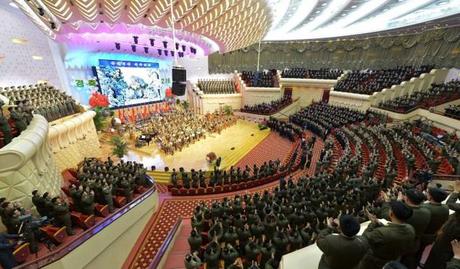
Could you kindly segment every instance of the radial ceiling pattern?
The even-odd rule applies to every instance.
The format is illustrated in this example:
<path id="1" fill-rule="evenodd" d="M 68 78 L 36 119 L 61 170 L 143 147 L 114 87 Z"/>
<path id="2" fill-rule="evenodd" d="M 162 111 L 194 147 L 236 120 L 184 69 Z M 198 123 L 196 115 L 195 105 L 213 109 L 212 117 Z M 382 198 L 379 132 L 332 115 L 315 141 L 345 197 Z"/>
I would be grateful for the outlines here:
<path id="1" fill-rule="evenodd" d="M 108 33 L 121 28 L 128 29 L 124 34 L 129 33 L 129 28 L 143 26 L 144 34 L 169 30 L 174 20 L 174 28 L 178 30 L 181 36 L 190 34 L 188 41 L 202 37 L 222 52 L 226 52 L 245 47 L 263 38 L 269 29 L 271 21 L 270 11 L 265 0 L 14 0 L 18 7 L 49 36 L 54 39 L 70 34 L 96 33 L 101 32 Z M 171 13 L 171 2 L 173 6 Z"/>
<path id="2" fill-rule="evenodd" d="M 264 40 L 294 40 L 328 38 L 355 35 L 394 29 L 421 23 L 442 18 L 460 13 L 460 0 L 269 0 L 274 15 L 271 28 Z"/>

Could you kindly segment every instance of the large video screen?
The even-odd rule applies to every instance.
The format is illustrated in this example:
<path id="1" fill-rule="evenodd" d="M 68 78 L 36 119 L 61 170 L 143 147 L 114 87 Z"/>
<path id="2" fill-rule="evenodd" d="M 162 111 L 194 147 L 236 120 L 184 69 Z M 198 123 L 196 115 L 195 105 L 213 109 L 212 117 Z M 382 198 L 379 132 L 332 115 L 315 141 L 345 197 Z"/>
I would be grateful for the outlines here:
<path id="1" fill-rule="evenodd" d="M 162 62 L 146 62 L 99 59 L 99 64 L 96 69 L 100 89 L 103 94 L 108 96 L 109 102 L 111 107 L 120 107 L 145 103 L 149 102 L 162 101 L 165 97 L 165 93 L 167 88 L 171 87 L 172 80 L 171 64 Z"/>

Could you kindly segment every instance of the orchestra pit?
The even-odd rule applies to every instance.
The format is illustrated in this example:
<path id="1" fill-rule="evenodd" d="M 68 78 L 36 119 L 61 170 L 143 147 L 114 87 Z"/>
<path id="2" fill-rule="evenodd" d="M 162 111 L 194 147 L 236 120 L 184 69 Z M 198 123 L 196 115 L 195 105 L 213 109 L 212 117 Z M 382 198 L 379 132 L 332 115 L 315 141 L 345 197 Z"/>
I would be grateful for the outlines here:
<path id="1" fill-rule="evenodd" d="M 116 269 L 460 269 L 460 0 L 2 0 L 0 8 L 0 269 Z"/>

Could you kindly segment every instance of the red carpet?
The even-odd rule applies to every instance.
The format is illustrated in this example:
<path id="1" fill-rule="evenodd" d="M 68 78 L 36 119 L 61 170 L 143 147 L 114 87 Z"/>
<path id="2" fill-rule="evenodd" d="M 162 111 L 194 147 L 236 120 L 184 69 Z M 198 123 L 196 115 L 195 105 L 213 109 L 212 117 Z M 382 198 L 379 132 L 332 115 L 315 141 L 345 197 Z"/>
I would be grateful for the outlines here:
<path id="1" fill-rule="evenodd" d="M 292 142 L 287 139 L 282 137 L 276 132 L 271 132 L 268 136 L 247 154 L 236 164 L 236 167 L 240 167 L 243 168 L 247 165 L 252 168 L 255 163 L 260 167 L 265 161 L 272 160 L 280 159 L 281 162 L 285 161 L 287 156 L 291 150 Z"/>
<path id="2" fill-rule="evenodd" d="M 278 185 L 277 181 L 268 184 L 243 191 L 221 194 L 200 196 L 183 198 L 184 197 L 173 197 L 166 193 L 162 193 L 160 196 L 161 203 L 157 213 L 151 219 L 144 229 L 135 246 L 132 250 L 123 267 L 124 268 L 142 269 L 148 268 L 157 253 L 158 250 L 179 217 L 188 219 L 192 216 L 194 209 L 198 203 L 203 202 L 209 205 L 214 201 L 223 199 L 225 197 L 231 197 L 238 193 L 240 194 L 257 192 L 261 193 L 266 190 L 271 191 Z M 185 224 L 179 234 L 171 253 L 172 256 L 168 257 L 167 263 L 169 267 L 164 267 L 169 269 L 176 268 L 183 268 L 183 260 L 185 253 L 183 253 L 184 245 L 187 245 L 187 252 L 189 243 L 185 244 L 190 230 L 183 229 L 191 226 Z M 313 173 L 322 148 L 325 145 L 321 139 L 317 139 L 313 149 L 312 166 L 307 169 L 298 171 L 293 174 L 293 178 L 297 180 L 301 176 L 306 174 L 311 175 Z M 312 133 L 307 133 L 306 136 L 310 137 Z M 292 148 L 289 145 L 288 151 Z"/>

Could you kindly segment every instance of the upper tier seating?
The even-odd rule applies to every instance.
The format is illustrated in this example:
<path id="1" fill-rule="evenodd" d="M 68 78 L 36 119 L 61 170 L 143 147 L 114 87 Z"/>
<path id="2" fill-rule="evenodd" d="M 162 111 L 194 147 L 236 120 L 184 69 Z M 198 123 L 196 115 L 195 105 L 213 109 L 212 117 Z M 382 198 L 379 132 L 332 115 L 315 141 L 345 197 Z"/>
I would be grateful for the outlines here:
<path id="1" fill-rule="evenodd" d="M 9 116 L 3 114 L 3 109 L 4 103 L 0 98 L 0 148 L 1 148 L 11 142 L 13 138 L 19 136 L 21 132 L 27 129 L 27 127 L 32 120 L 33 116 L 29 107 L 24 106 L 23 103 L 18 104 L 18 106 L 8 108 Z"/>
<path id="2" fill-rule="evenodd" d="M 308 129 L 320 137 L 325 138 L 332 128 L 340 127 L 346 124 L 364 120 L 365 116 L 363 113 L 342 107 L 332 106 L 325 103 L 316 103 L 309 106 L 290 116 L 289 118 L 292 123 L 296 124 L 305 129 Z"/>
<path id="3" fill-rule="evenodd" d="M 452 118 L 459 119 L 460 119 L 460 105 L 451 105 L 445 109 L 445 115 Z"/>
<path id="4" fill-rule="evenodd" d="M 250 105 L 245 105 L 241 110 L 242 112 L 249 113 L 264 115 L 271 115 L 281 110 L 286 107 L 292 103 L 292 96 L 290 95 L 286 95 L 279 99 L 275 100 L 274 100 L 269 103 L 265 103 L 257 104 L 249 106 Z"/>
<path id="5" fill-rule="evenodd" d="M 286 78 L 290 78 L 313 79 L 336 79 L 342 74 L 342 70 L 338 69 L 333 69 L 323 68 L 318 70 L 314 70 L 303 68 L 287 68 L 282 71 L 282 73 L 281 77 Z"/>
<path id="6" fill-rule="evenodd" d="M 385 88 L 389 88 L 393 85 L 397 85 L 404 81 L 410 80 L 413 77 L 417 77 L 424 73 L 428 73 L 434 67 L 425 65 L 419 67 L 407 66 L 403 66 L 390 69 L 386 69 L 374 70 L 370 69 L 362 70 L 355 70 L 346 75 L 345 79 L 340 80 L 334 88 L 335 91 L 347 92 L 370 95 Z"/>
<path id="7" fill-rule="evenodd" d="M 434 106 L 440 105 L 447 102 L 460 98 L 460 81 L 454 80 L 449 82 L 441 84 L 432 84 L 428 90 L 416 92 L 410 95 L 402 96 L 379 104 L 379 107 L 392 111 L 400 113 L 406 113 L 414 109 L 419 108 L 423 108 L 427 109 Z"/>
<path id="8" fill-rule="evenodd" d="M 204 94 L 232 94 L 236 93 L 236 88 L 234 83 L 233 80 L 229 80 L 211 79 L 212 80 L 206 79 L 208 80 L 198 80 L 198 81 L 197 85 Z"/>
<path id="9" fill-rule="evenodd" d="M 21 104 L 34 112 L 43 116 L 50 122 L 63 117 L 80 112 L 81 108 L 77 105 L 75 100 L 70 96 L 63 92 L 45 83 L 25 86 L 10 87 L 0 88 L 0 94 L 9 98 L 11 104 L 17 105 Z"/>
<path id="10" fill-rule="evenodd" d="M 278 87 L 279 83 L 277 77 L 277 70 L 273 69 L 271 70 L 266 71 L 268 70 L 258 72 L 252 71 L 242 71 L 241 76 L 242 79 L 245 83 L 247 87 Z"/>

